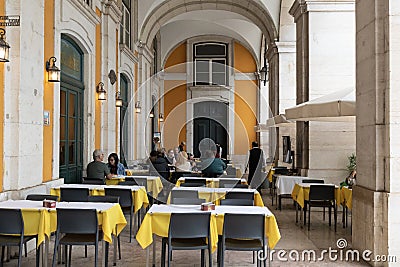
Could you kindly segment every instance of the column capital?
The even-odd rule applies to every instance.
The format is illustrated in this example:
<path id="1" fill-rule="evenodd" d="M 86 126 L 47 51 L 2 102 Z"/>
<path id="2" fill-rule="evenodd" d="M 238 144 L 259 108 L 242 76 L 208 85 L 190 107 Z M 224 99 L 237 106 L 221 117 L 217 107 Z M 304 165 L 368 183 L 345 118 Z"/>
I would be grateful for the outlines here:
<path id="1" fill-rule="evenodd" d="M 119 25 L 120 20 L 122 16 L 122 13 L 116 1 L 114 0 L 109 0 L 104 3 L 105 8 L 104 11 L 105 16 L 106 15 L 108 15 L 111 17 L 113 21 Z"/>
<path id="2" fill-rule="evenodd" d="M 278 48 L 275 42 L 273 42 L 268 45 L 268 48 L 266 52 L 266 58 L 269 60 L 267 61 L 271 61 L 272 58 L 277 54 L 278 54 Z"/>
<path id="3" fill-rule="evenodd" d="M 311 12 L 355 12 L 355 0 L 338 0 L 340 1 L 332 0 L 295 0 L 293 4 L 289 10 L 289 14 L 293 16 L 296 22 L 304 13 Z"/>

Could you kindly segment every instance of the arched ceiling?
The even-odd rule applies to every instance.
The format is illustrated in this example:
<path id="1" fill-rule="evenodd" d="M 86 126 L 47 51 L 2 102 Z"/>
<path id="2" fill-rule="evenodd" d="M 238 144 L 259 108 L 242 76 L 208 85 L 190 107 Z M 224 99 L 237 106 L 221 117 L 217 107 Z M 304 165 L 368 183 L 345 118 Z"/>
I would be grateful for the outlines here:
<path id="1" fill-rule="evenodd" d="M 197 10 L 188 12 L 178 15 L 162 26 L 160 30 L 161 36 L 161 62 L 164 62 L 165 58 L 170 50 L 174 48 L 178 44 L 187 39 L 192 37 L 206 35 L 217 35 L 230 37 L 238 41 L 247 47 L 258 61 L 262 34 L 259 28 L 246 18 L 238 14 L 226 11 L 208 10 Z"/>
<path id="2" fill-rule="evenodd" d="M 277 28 L 279 22 L 280 4 L 281 0 L 220 0 L 204 0 L 200 1 L 196 0 L 147 0 L 138 2 L 139 6 L 139 40 L 149 46 L 158 31 L 175 17 L 182 14 L 192 11 L 200 10 L 205 11 L 227 11 L 241 15 L 253 24 L 257 26 L 264 35 L 271 41 L 277 39 L 278 35 Z"/>

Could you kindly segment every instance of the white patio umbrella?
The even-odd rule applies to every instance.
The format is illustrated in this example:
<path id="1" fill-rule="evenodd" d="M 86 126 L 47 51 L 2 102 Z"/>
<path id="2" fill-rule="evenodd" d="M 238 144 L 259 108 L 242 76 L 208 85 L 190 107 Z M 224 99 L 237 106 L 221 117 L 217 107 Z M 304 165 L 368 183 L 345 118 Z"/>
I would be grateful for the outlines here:
<path id="1" fill-rule="evenodd" d="M 352 88 L 348 88 L 343 90 L 342 90 L 308 101 L 285 110 L 286 117 L 288 120 L 303 121 L 354 121 L 356 112 L 355 90 Z"/>
<path id="2" fill-rule="evenodd" d="M 268 119 L 267 118 L 266 125 L 268 127 L 283 127 L 288 126 L 293 123 L 295 122 L 288 120 L 287 121 L 285 114 L 280 114 Z"/>

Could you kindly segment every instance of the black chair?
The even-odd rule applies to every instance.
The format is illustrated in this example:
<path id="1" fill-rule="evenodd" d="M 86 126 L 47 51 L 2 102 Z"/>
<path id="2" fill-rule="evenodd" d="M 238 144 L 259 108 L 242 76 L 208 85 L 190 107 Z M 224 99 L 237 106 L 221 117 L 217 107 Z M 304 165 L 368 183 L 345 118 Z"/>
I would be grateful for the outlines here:
<path id="1" fill-rule="evenodd" d="M 219 187 L 222 188 L 233 188 L 236 184 L 240 183 L 240 182 L 239 178 L 238 180 L 226 179 L 219 179 Z"/>
<path id="2" fill-rule="evenodd" d="M 246 199 L 250 200 L 254 202 L 254 193 L 252 192 L 240 192 L 230 191 L 226 193 L 225 198 L 226 199 Z"/>
<path id="3" fill-rule="evenodd" d="M 21 265 L 22 257 L 22 247 L 29 241 L 35 238 L 37 244 L 37 236 L 24 236 L 24 221 L 22 215 L 21 209 L 0 209 L 0 239 L 1 253 L 0 266 L 3 266 L 3 262 L 5 249 L 6 246 L 18 246 L 19 248 L 18 267 L 22 266 Z M 39 254 L 37 249 L 36 252 L 36 266 L 39 266 Z"/>
<path id="4" fill-rule="evenodd" d="M 204 184 L 200 183 L 183 183 L 179 186 L 184 187 L 204 187 Z"/>
<path id="5" fill-rule="evenodd" d="M 137 186 L 137 183 L 134 181 L 122 181 L 118 183 L 118 185 L 131 186 Z"/>
<path id="6" fill-rule="evenodd" d="M 220 178 L 238 178 L 240 177 L 236 177 L 236 173 L 235 175 L 231 174 L 232 175 L 227 174 L 223 174 L 218 177 Z"/>
<path id="7" fill-rule="evenodd" d="M 126 182 L 131 182 L 135 183 L 134 185 L 142 186 L 146 187 L 145 188 L 147 192 L 147 178 L 145 177 L 139 177 L 129 176 L 125 177 L 125 179 Z"/>
<path id="8" fill-rule="evenodd" d="M 183 174 L 182 172 L 182 177 L 202 177 L 201 173 L 188 173 L 184 172 Z"/>
<path id="9" fill-rule="evenodd" d="M 209 266 L 212 267 L 212 254 L 210 228 L 210 217 L 211 215 L 208 211 L 203 213 L 172 213 L 171 215 L 168 236 L 168 238 L 162 238 L 162 249 L 161 266 L 165 266 L 165 252 L 167 244 L 168 246 L 168 262 L 167 266 L 170 267 L 172 250 L 201 250 L 201 266 L 205 266 L 205 249 L 208 249 L 209 253 Z"/>
<path id="10" fill-rule="evenodd" d="M 220 205 L 238 206 L 253 206 L 254 204 L 252 200 L 246 199 L 221 199 L 220 201 Z"/>
<path id="11" fill-rule="evenodd" d="M 235 168 L 231 166 L 227 166 L 226 171 L 227 175 L 232 175 L 236 176 L 236 168 Z"/>
<path id="12" fill-rule="evenodd" d="M 89 195 L 89 189 L 87 188 L 62 188 L 61 186 L 60 191 L 60 197 L 61 195 L 60 201 L 69 202 L 87 202 L 87 199 Z"/>
<path id="13" fill-rule="evenodd" d="M 96 209 L 61 209 L 57 208 L 57 227 L 52 265 L 54 267 L 56 264 L 56 260 L 57 250 L 60 245 L 65 245 L 66 266 L 71 266 L 72 245 L 95 245 L 95 267 L 97 266 L 98 252 L 98 244 L 101 239 L 99 231 Z M 68 245 L 69 247 L 69 255 L 68 252 Z"/>
<path id="14" fill-rule="evenodd" d="M 185 178 L 185 183 L 184 181 L 185 185 L 187 182 L 188 184 L 193 183 L 202 184 L 204 187 L 206 184 L 206 179 L 204 178 Z"/>
<path id="15" fill-rule="evenodd" d="M 58 196 L 51 195 L 45 194 L 30 194 L 26 196 L 26 200 L 37 201 L 49 200 L 58 201 Z"/>
<path id="16" fill-rule="evenodd" d="M 235 185 L 234 188 L 240 188 L 247 189 L 250 187 L 246 184 L 241 184 L 239 183 Z"/>
<path id="17" fill-rule="evenodd" d="M 103 185 L 105 184 L 105 180 L 101 179 L 93 178 L 82 177 L 82 184 L 86 184 L 99 185 Z"/>
<path id="18" fill-rule="evenodd" d="M 335 195 L 335 185 L 310 185 L 309 200 L 305 202 L 304 215 L 305 217 L 308 208 L 308 230 L 310 230 L 310 219 L 311 207 L 327 207 L 329 214 L 329 226 L 331 226 L 331 209 L 334 208 L 334 217 L 335 231 L 336 233 L 337 219 L 337 211 Z"/>
<path id="19" fill-rule="evenodd" d="M 193 198 L 174 198 L 172 199 L 171 200 L 171 204 L 180 205 L 199 205 L 206 202 L 206 200 L 205 199 Z"/>
<path id="20" fill-rule="evenodd" d="M 302 183 L 315 183 L 324 184 L 324 180 L 320 179 L 304 179 L 303 178 Z"/>
<path id="21" fill-rule="evenodd" d="M 223 233 L 219 247 L 219 260 L 220 266 L 224 267 L 224 254 L 225 250 L 246 251 L 256 251 L 263 250 L 265 256 L 266 237 L 265 239 L 265 219 L 264 214 L 232 214 L 226 213 L 224 216 L 224 220 Z M 264 266 L 267 264 L 264 260 Z"/>
<path id="22" fill-rule="evenodd" d="M 170 199 L 171 197 L 171 202 L 173 202 L 173 199 L 176 198 L 187 198 L 198 199 L 198 191 L 192 190 L 172 190 L 171 192 Z"/>
<path id="23" fill-rule="evenodd" d="M 88 202 L 94 202 L 115 203 L 119 203 L 119 197 L 115 196 L 89 196 L 88 198 Z M 119 260 L 121 260 L 121 252 L 120 241 L 120 237 L 119 235 L 117 236 L 118 248 Z M 108 244 L 107 242 L 107 247 L 106 254 L 107 252 L 106 259 L 107 260 L 108 260 Z M 87 251 L 85 246 L 85 257 L 87 257 Z M 106 262 L 105 266 L 106 265 L 107 267 L 108 262 Z M 114 260 L 114 265 L 116 265 L 116 263 Z"/>
<path id="24" fill-rule="evenodd" d="M 129 211 L 130 219 L 130 234 L 129 240 L 130 244 L 132 241 L 132 223 L 134 216 L 134 205 L 132 193 L 131 189 L 110 188 L 105 188 L 105 195 L 108 196 L 114 196 L 119 197 L 119 203 L 123 211 Z"/>

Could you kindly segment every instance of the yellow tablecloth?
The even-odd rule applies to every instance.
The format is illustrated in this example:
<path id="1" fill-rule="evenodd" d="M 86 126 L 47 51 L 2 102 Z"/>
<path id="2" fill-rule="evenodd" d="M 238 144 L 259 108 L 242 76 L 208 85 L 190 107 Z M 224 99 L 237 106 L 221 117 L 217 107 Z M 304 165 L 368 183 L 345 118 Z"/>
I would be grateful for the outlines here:
<path id="1" fill-rule="evenodd" d="M 56 227 L 51 222 L 50 217 L 50 213 L 48 209 L 39 209 L 23 208 L 21 210 L 24 221 L 24 235 L 27 236 L 37 235 L 38 241 L 38 247 L 45 239 L 45 237 L 50 238 L 51 233 L 56 231 Z"/>
<path id="2" fill-rule="evenodd" d="M 138 189 L 140 190 L 132 191 L 132 195 L 134 203 L 134 211 L 135 213 L 143 207 L 147 207 L 149 204 L 147 193 L 144 189 Z M 91 190 L 90 191 L 90 195 L 94 196 L 99 195 L 97 196 L 105 195 L 105 193 L 104 189 L 93 189 Z M 50 193 L 52 195 L 58 196 L 60 199 L 60 188 L 51 188 Z"/>
<path id="3" fill-rule="evenodd" d="M 198 193 L 198 197 L 201 199 L 205 199 L 206 202 L 212 202 L 217 205 L 221 204 L 220 203 L 220 199 L 225 199 L 226 192 L 210 191 L 200 191 L 199 189 Z M 254 204 L 255 206 L 264 207 L 263 201 L 261 196 L 258 191 L 255 191 L 254 200 Z M 167 200 L 167 204 L 170 204 L 170 198 L 171 194 L 170 194 Z"/>
<path id="4" fill-rule="evenodd" d="M 169 225 L 170 221 L 171 213 L 147 213 L 137 233 L 136 238 L 137 241 L 143 249 L 149 246 L 153 241 L 153 234 L 163 237 L 168 237 Z M 218 233 L 216 220 L 216 216 L 212 214 L 210 222 L 210 231 L 212 247 L 212 252 L 216 251 L 218 240 Z"/>
<path id="5" fill-rule="evenodd" d="M 292 195 L 293 200 L 294 200 L 302 207 L 300 208 L 304 208 L 304 201 L 309 199 L 309 194 L 310 188 L 309 186 L 305 187 L 298 184 L 295 184 L 291 195 Z M 335 190 L 335 194 L 336 204 L 339 205 L 340 205 L 341 202 L 340 191 L 338 187 L 336 187 Z"/>
<path id="6" fill-rule="evenodd" d="M 271 167 L 268 172 L 268 175 L 267 176 L 270 183 L 274 182 L 273 181 L 273 177 L 272 177 L 274 173 L 274 170 L 272 170 L 272 167 Z"/>
<path id="7" fill-rule="evenodd" d="M 345 203 L 347 208 L 351 210 L 352 208 L 352 189 L 350 189 L 347 187 L 342 187 L 340 191 L 341 191 L 341 204 Z"/>
<path id="8" fill-rule="evenodd" d="M 147 175 L 149 174 L 149 170 L 145 170 L 129 169 L 125 169 L 126 173 L 128 176 L 141 175 Z"/>
<path id="9" fill-rule="evenodd" d="M 163 188 L 163 185 L 160 177 L 158 177 L 154 179 L 147 179 L 147 188 L 148 192 L 152 192 L 152 196 L 155 198 L 156 198 Z M 123 177 L 114 177 L 111 179 L 106 179 L 106 185 L 118 185 L 120 181 L 121 182 L 125 181 L 125 178 Z"/>
<path id="10" fill-rule="evenodd" d="M 219 178 L 206 178 L 206 186 L 210 188 L 219 188 Z M 179 187 L 184 183 L 185 179 L 180 177 L 176 183 L 176 187 Z M 243 178 L 243 181 L 241 181 L 241 184 L 247 184 L 247 180 L 246 182 Z M 230 179 L 228 178 L 220 178 L 223 179 Z"/>

